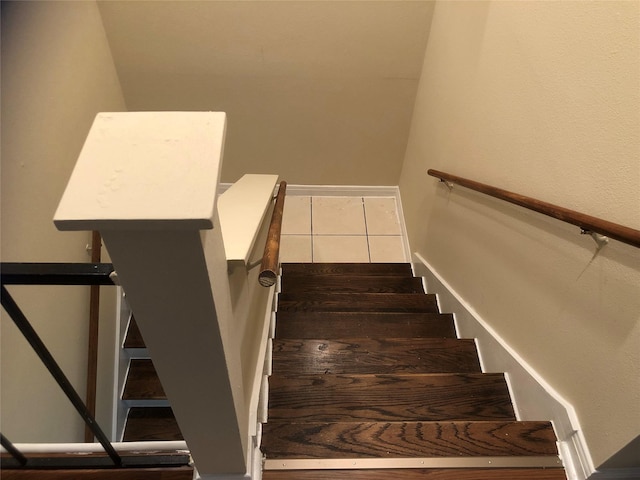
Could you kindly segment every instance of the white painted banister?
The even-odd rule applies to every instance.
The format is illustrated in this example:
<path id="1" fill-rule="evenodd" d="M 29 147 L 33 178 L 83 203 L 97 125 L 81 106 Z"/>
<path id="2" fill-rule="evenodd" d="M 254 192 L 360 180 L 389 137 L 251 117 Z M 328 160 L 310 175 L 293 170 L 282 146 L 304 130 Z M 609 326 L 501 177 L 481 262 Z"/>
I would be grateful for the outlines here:
<path id="1" fill-rule="evenodd" d="M 278 175 L 246 174 L 218 197 L 218 211 L 221 225 L 226 257 L 229 262 L 236 262 L 241 261 L 248 264 L 255 242 L 273 198 L 275 187 L 278 180 Z"/>
<path id="2" fill-rule="evenodd" d="M 247 413 L 239 353 L 234 349 L 231 328 L 233 317 L 225 252 L 216 207 L 226 119 L 224 113 L 200 112 L 100 113 L 93 124 L 54 219 L 59 230 L 97 230 L 101 233 L 144 338 L 200 475 L 245 474 L 248 462 Z"/>

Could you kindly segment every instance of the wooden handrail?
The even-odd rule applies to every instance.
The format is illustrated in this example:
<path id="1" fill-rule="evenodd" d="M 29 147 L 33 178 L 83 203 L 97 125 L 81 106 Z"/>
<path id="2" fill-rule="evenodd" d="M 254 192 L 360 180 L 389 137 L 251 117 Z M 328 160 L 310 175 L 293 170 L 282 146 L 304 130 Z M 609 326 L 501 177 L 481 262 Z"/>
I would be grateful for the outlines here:
<path id="1" fill-rule="evenodd" d="M 509 202 L 551 217 L 580 227 L 583 231 L 601 234 L 627 244 L 640 248 L 640 230 L 635 229 L 601 219 L 536 199 L 467 179 L 436 170 L 429 169 L 427 173 L 431 176 L 438 178 L 443 181 L 454 183 L 499 199 Z"/>
<path id="2" fill-rule="evenodd" d="M 279 259 L 280 237 L 286 188 L 287 183 L 282 181 L 279 186 L 277 197 L 269 228 L 267 240 L 265 246 L 259 277 L 259 284 L 265 287 L 269 287 L 275 284 L 277 276 L 277 271 L 279 263 Z"/>

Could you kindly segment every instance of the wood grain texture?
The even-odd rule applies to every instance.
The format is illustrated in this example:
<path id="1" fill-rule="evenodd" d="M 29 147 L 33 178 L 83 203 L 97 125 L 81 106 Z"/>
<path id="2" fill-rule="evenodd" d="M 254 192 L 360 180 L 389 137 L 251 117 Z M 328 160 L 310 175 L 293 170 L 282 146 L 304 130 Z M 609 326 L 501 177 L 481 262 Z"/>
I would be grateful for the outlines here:
<path id="1" fill-rule="evenodd" d="M 410 264 L 406 263 L 283 263 L 281 266 L 283 277 L 290 275 L 386 275 L 405 276 L 412 277 L 413 275 Z"/>
<path id="2" fill-rule="evenodd" d="M 422 279 L 416 277 L 396 276 L 334 275 L 317 275 L 313 276 L 299 275 L 288 275 L 281 278 L 281 291 L 288 293 L 315 292 L 328 293 L 332 292 L 341 293 L 424 293 Z"/>
<path id="3" fill-rule="evenodd" d="M 123 441 L 142 441 L 177 440 L 184 440 L 171 408 L 169 407 L 132 407 L 129 410 L 125 427 Z"/>
<path id="4" fill-rule="evenodd" d="M 481 457 L 496 456 L 557 456 L 556 438 L 549 422 L 517 422 L 503 374 L 481 374 L 474 340 L 456 340 L 453 316 L 439 314 L 435 297 L 420 293 L 407 293 L 404 289 L 417 288 L 408 264 L 284 264 L 273 345 L 273 373 L 269 380 L 268 422 L 263 426 L 262 450 L 268 460 L 304 459 Z M 565 479 L 563 468 L 439 469 L 367 469 L 358 470 L 328 470 L 264 471 L 264 480 L 411 479 L 452 480 Z"/>
<path id="5" fill-rule="evenodd" d="M 163 400 L 167 398 L 152 362 L 150 359 L 131 359 L 130 366 L 122 397 L 125 400 Z"/>
<path id="6" fill-rule="evenodd" d="M 412 422 L 312 423 L 269 422 L 263 428 L 263 451 L 270 459 L 287 458 L 386 458 L 421 457 L 534 456 L 557 455 L 554 432 L 550 422 Z"/>
<path id="7" fill-rule="evenodd" d="M 383 374 L 406 373 L 457 373 L 481 371 L 474 340 L 418 338 L 382 339 L 345 338 L 336 340 L 316 339 L 274 339 L 273 344 L 273 373 L 277 375 L 316 374 Z"/>
<path id="8" fill-rule="evenodd" d="M 393 294 L 381 293 L 317 293 L 309 294 L 281 293 L 278 297 L 278 311 L 341 311 L 346 312 L 351 311 L 366 312 L 370 311 L 385 312 L 438 313 L 438 309 L 436 296 L 432 294 L 411 294 L 397 293 Z"/>
<path id="9" fill-rule="evenodd" d="M 261 270 L 259 274 L 259 284 L 265 287 L 270 287 L 276 283 L 279 263 L 279 257 L 281 230 L 287 182 L 281 180 L 269 227 L 261 265 Z"/>
<path id="10" fill-rule="evenodd" d="M 339 480 L 343 479 L 354 480 L 388 480 L 392 479 L 405 480 L 567 480 L 563 469 L 516 469 L 506 468 L 504 469 L 402 469 L 336 470 L 301 470 L 279 471 L 264 471 L 262 480 Z"/>
<path id="11" fill-rule="evenodd" d="M 421 337 L 452 338 L 456 337 L 453 315 L 449 314 L 427 313 L 379 312 L 295 312 L 279 311 L 276 315 L 276 338 L 293 338 L 297 339 L 314 338 L 337 339 L 347 337 L 359 336 L 363 338 L 414 338 Z"/>
<path id="12" fill-rule="evenodd" d="M 322 422 L 357 421 L 430 421 L 463 420 L 516 420 L 503 374 L 476 374 L 359 375 L 311 375 L 285 376 L 273 375 L 269 381 L 269 421 L 278 420 Z"/>

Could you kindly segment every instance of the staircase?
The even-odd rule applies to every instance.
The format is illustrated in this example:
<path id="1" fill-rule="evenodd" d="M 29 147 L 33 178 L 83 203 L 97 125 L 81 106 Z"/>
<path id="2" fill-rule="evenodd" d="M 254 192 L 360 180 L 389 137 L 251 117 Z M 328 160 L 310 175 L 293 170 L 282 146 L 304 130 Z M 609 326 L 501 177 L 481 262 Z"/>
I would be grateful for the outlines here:
<path id="1" fill-rule="evenodd" d="M 556 439 L 550 421 L 517 421 L 503 373 L 482 373 L 474 340 L 456 338 L 452 314 L 439 314 L 436 296 L 424 293 L 421 280 L 412 276 L 410 264 L 290 264 L 282 264 L 281 291 L 278 297 L 272 371 L 269 381 L 268 422 L 263 425 L 264 480 L 381 479 L 532 479 L 558 480 L 566 478 L 557 456 Z"/>
<path id="2" fill-rule="evenodd" d="M 133 316 L 132 316 L 129 323 L 124 343 L 124 348 L 130 360 L 129 367 L 122 395 L 122 401 L 128 409 L 127 417 L 122 441 L 148 441 L 171 440 L 184 440 L 181 433 L 153 364 L 147 353 L 143 338 Z"/>

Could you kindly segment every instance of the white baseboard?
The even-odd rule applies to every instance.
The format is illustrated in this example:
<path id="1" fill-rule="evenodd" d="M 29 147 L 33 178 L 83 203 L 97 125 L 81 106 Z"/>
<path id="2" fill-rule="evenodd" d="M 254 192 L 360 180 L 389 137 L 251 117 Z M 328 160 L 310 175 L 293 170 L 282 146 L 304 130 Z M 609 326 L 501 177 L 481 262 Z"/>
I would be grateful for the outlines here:
<path id="1" fill-rule="evenodd" d="M 576 414 L 571 404 L 565 400 L 503 339 L 480 316 L 443 278 L 420 254 L 413 253 L 413 266 L 415 274 L 424 278 L 429 292 L 437 294 L 441 311 L 454 314 L 458 335 L 462 338 L 475 338 L 476 340 L 483 370 L 487 372 L 505 372 L 518 420 L 551 420 L 558 439 L 558 450 L 565 467 L 568 479 L 573 480 L 620 478 L 626 477 L 601 477 L 591 476 L 596 472 Z"/>

